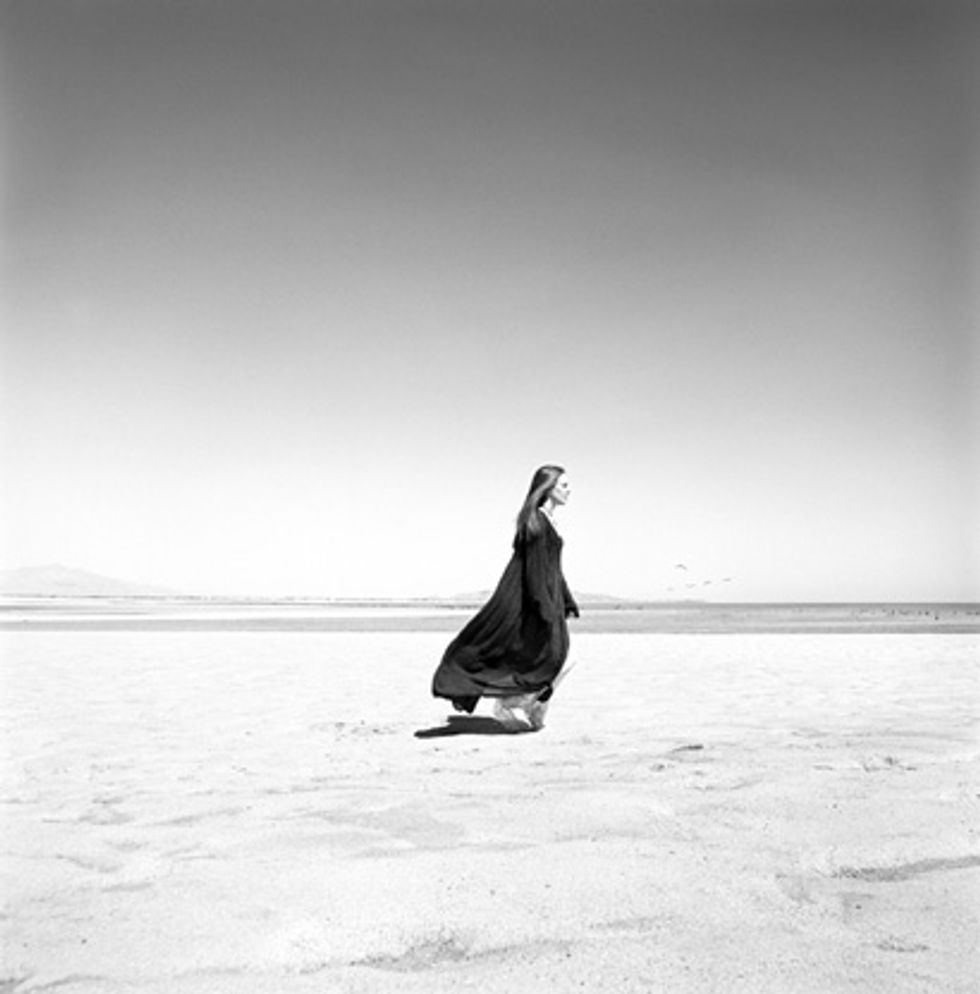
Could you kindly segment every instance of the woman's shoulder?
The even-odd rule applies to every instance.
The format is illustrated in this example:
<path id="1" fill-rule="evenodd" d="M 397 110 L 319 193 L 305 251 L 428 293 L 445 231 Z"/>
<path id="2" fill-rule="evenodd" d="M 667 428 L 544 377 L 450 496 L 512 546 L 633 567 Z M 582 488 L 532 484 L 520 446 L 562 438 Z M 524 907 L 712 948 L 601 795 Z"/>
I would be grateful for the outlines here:
<path id="1" fill-rule="evenodd" d="M 515 548 L 525 548 L 535 544 L 562 545 L 563 540 L 552 522 L 544 514 L 539 513 L 536 520 L 530 519 L 522 526 L 518 528 L 515 534 L 514 543 Z"/>
<path id="2" fill-rule="evenodd" d="M 547 540 L 553 543 L 562 544 L 563 541 L 560 533 L 555 523 L 549 515 L 542 512 L 540 513 L 541 531 L 541 535 Z"/>

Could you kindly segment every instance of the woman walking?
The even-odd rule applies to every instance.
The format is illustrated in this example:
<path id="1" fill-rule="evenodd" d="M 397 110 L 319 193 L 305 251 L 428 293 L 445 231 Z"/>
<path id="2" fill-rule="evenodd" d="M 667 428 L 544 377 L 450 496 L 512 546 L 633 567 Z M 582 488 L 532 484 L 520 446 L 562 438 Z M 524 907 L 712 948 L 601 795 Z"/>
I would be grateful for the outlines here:
<path id="1" fill-rule="evenodd" d="M 506 724 L 514 725 L 514 708 L 523 710 L 532 729 L 540 730 L 556 680 L 568 655 L 569 641 L 566 617 L 580 615 L 561 569 L 562 539 L 555 526 L 555 512 L 569 500 L 570 488 L 562 467 L 547 464 L 535 472 L 526 498 L 518 515 L 512 556 L 490 600 L 449 645 L 433 678 L 432 695 L 449 699 L 457 710 L 471 713 L 482 696 L 495 698 L 495 715 Z"/>

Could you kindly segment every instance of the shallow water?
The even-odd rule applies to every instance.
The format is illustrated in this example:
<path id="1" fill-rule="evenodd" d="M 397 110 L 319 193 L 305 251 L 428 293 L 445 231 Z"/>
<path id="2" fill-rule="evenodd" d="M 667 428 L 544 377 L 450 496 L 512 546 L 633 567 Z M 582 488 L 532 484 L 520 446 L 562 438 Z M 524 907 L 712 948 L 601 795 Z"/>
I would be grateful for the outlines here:
<path id="1" fill-rule="evenodd" d="M 451 632 L 460 629 L 480 604 L 416 603 L 358 603 L 139 598 L 54 598 L 0 598 L 0 631 L 280 631 Z M 581 618 L 570 620 L 571 631 L 582 633 L 818 633 L 980 633 L 980 604 L 772 604 L 686 603 L 612 604 L 583 604 Z"/>

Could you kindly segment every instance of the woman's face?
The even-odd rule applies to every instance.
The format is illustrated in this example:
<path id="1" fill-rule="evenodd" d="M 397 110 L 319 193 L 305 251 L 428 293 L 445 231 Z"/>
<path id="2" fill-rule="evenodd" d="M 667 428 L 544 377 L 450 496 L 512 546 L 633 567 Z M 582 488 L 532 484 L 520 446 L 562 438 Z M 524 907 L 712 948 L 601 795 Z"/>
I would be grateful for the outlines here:
<path id="1" fill-rule="evenodd" d="M 550 493 L 550 499 L 556 504 L 561 505 L 565 505 L 570 495 L 570 487 L 566 475 L 562 474 L 555 483 Z"/>

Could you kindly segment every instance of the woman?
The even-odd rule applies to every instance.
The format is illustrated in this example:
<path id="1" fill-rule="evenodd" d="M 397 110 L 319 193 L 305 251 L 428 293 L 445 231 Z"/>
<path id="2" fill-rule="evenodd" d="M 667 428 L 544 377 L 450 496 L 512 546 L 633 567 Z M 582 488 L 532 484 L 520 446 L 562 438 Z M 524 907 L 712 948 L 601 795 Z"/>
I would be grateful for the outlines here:
<path id="1" fill-rule="evenodd" d="M 510 726 L 515 720 L 512 709 L 520 706 L 534 730 L 542 728 L 547 704 L 568 653 L 569 642 L 566 618 L 580 613 L 561 572 L 561 552 L 563 543 L 554 523 L 555 510 L 566 503 L 571 492 L 563 468 L 547 464 L 536 471 L 517 520 L 512 556 L 490 600 L 449 645 L 434 676 L 432 686 L 433 696 L 450 699 L 456 709 L 471 714 L 481 696 L 496 697 L 495 715 Z"/>

